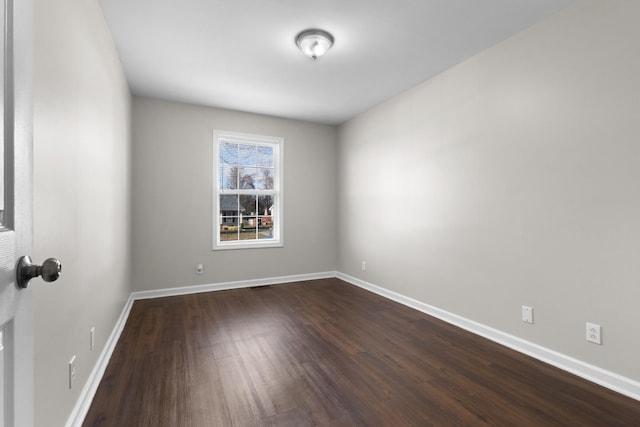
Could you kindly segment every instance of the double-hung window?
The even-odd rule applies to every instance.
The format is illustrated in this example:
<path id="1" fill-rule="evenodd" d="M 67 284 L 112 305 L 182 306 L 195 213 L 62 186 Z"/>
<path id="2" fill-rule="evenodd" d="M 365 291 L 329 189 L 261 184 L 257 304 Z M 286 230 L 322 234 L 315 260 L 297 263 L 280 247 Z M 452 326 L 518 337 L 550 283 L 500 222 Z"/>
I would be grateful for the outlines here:
<path id="1" fill-rule="evenodd" d="M 214 134 L 214 163 L 215 167 L 214 192 L 214 228 L 213 249 L 232 249 L 282 246 L 282 166 L 283 138 L 217 131 Z"/>

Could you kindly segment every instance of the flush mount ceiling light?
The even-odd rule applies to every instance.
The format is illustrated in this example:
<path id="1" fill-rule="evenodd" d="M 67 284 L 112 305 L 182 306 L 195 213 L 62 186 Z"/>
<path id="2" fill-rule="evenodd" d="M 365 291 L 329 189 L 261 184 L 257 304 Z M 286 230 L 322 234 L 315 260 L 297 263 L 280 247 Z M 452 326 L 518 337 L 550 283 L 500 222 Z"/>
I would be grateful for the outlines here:
<path id="1" fill-rule="evenodd" d="M 315 60 L 319 57 L 325 54 L 334 43 L 334 38 L 329 32 L 318 29 L 308 29 L 301 32 L 296 36 L 295 41 L 298 46 L 304 54 Z"/>

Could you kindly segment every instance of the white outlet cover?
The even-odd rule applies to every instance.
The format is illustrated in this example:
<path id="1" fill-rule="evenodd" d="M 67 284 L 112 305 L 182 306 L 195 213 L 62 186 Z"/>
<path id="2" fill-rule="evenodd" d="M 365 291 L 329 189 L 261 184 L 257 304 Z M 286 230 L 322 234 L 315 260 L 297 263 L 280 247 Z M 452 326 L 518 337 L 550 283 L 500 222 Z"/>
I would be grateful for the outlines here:
<path id="1" fill-rule="evenodd" d="M 532 324 L 534 323 L 533 318 L 533 308 L 531 307 L 526 306 L 522 306 L 522 321 L 526 323 Z"/>
<path id="2" fill-rule="evenodd" d="M 600 345 L 602 344 L 601 335 L 601 326 L 593 323 L 587 322 L 586 325 L 586 341 L 594 343 Z"/>

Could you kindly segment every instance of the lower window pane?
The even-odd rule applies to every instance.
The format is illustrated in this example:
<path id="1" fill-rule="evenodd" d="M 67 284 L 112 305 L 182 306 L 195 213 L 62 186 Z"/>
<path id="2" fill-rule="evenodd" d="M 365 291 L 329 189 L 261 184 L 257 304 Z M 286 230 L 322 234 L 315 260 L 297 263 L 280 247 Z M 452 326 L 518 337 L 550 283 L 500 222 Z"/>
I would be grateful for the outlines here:
<path id="1" fill-rule="evenodd" d="M 250 216 L 255 216 L 257 207 L 256 200 L 256 195 L 240 195 L 239 198 L 240 208 L 243 215 Z"/>
<path id="2" fill-rule="evenodd" d="M 242 226 L 240 237 L 241 240 L 256 240 L 256 235 L 257 217 L 243 217 Z"/>
<path id="3" fill-rule="evenodd" d="M 240 225 L 239 221 L 239 217 L 231 216 L 222 216 L 221 219 L 219 228 L 220 238 L 221 241 L 235 241 L 239 240 Z"/>
<path id="4" fill-rule="evenodd" d="M 221 212 L 219 224 L 219 237 L 220 242 L 239 241 L 264 240 L 274 239 L 274 197 L 271 195 L 220 195 L 220 204 Z"/>
<path id="5" fill-rule="evenodd" d="M 273 237 L 272 230 L 271 219 L 272 218 L 268 217 L 268 222 L 266 221 L 266 217 L 262 217 L 264 218 L 261 218 L 261 222 L 258 229 L 258 238 L 261 239 L 272 239 Z"/>
<path id="6" fill-rule="evenodd" d="M 273 208 L 274 202 L 274 197 L 270 195 L 263 195 L 258 197 L 257 203 L 258 207 L 258 215 L 262 215 L 267 216 L 272 215 Z"/>

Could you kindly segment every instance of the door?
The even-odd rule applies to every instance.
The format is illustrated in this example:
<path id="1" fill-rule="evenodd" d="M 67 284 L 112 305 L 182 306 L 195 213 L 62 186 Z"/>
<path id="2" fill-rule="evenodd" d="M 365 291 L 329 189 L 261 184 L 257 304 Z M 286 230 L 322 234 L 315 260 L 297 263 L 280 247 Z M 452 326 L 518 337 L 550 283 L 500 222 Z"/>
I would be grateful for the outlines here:
<path id="1" fill-rule="evenodd" d="M 31 290 L 16 287 L 16 265 L 20 257 L 28 254 L 31 249 L 32 215 L 31 197 L 32 161 L 32 10 L 32 0 L 1 0 L 1 21 L 3 26 L 0 43 L 3 65 L 0 69 L 0 109 L 0 140 L 0 330 L 1 334 L 0 351 L 0 419 L 3 426 L 31 426 L 33 422 L 33 341 L 31 306 Z"/>

